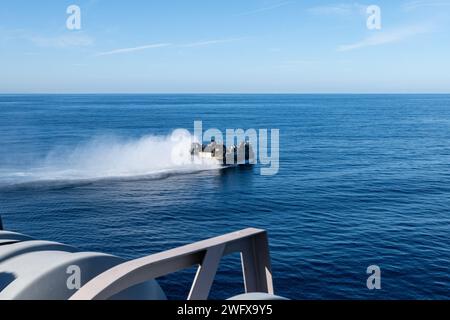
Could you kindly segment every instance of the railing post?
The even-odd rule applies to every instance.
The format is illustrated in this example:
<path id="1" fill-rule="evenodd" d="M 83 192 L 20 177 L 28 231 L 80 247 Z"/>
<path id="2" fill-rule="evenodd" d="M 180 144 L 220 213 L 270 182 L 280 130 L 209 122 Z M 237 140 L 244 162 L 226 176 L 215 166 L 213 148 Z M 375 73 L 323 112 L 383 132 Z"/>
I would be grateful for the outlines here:
<path id="1" fill-rule="evenodd" d="M 270 257 L 267 234 L 266 231 L 254 237 L 250 238 L 247 246 L 242 250 L 241 255 L 242 264 L 245 288 L 246 293 L 257 292 L 273 294 L 274 293 Z"/>
<path id="2" fill-rule="evenodd" d="M 198 268 L 198 269 L 189 294 L 188 296 L 188 300 L 207 300 L 218 268 L 225 248 L 224 244 L 207 249 L 204 259 Z"/>
<path id="3" fill-rule="evenodd" d="M 194 300 L 207 299 L 221 259 L 224 256 L 237 252 L 241 253 L 244 278 L 246 292 L 265 292 L 273 295 L 272 277 L 267 233 L 259 229 L 249 228 L 243 230 L 190 244 L 148 256 L 125 262 L 109 269 L 92 279 L 76 292 L 70 299 L 75 300 L 107 299 L 137 284 L 188 268 L 195 265 L 199 266 L 195 279 L 187 299 Z"/>

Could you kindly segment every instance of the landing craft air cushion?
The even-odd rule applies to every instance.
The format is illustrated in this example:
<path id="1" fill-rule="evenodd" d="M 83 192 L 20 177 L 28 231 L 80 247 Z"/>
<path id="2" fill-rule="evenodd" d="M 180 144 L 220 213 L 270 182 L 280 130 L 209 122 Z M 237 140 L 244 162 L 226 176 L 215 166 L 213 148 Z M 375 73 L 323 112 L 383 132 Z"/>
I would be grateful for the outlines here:
<path id="1" fill-rule="evenodd" d="M 239 146 L 233 145 L 227 148 L 224 144 L 216 143 L 215 139 L 211 139 L 211 142 L 208 144 L 192 143 L 191 148 L 191 157 L 198 157 L 201 159 L 212 159 L 217 161 L 220 165 L 224 166 L 228 166 L 251 165 L 255 164 L 255 155 L 252 147 L 249 142 L 241 142 Z"/>

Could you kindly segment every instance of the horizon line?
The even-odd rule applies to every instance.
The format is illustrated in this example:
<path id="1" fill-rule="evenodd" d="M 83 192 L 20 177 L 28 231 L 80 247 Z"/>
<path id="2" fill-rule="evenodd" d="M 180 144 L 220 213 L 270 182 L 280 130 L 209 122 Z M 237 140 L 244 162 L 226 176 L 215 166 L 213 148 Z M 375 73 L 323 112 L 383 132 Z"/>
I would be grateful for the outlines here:
<path id="1" fill-rule="evenodd" d="M 379 92 L 13 92 L 9 93 L 5 92 L 0 92 L 0 95 L 450 95 L 450 92 Z"/>

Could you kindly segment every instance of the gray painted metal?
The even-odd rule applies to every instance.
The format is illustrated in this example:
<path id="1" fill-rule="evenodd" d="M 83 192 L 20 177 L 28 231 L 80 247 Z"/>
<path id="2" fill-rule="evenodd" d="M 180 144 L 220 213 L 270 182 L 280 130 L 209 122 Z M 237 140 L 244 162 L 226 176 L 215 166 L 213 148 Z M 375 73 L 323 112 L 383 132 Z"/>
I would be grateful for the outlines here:
<path id="1" fill-rule="evenodd" d="M 278 296 L 265 293 L 246 293 L 248 294 L 244 294 L 238 295 L 228 299 L 226 300 L 245 300 L 243 301 L 250 300 L 256 300 L 260 301 L 269 300 L 290 300 L 283 297 Z"/>
<path id="2" fill-rule="evenodd" d="M 126 261 L 117 257 L 98 253 L 76 252 L 75 248 L 54 242 L 33 240 L 29 237 L 14 232 L 0 231 L 0 299 L 70 299 L 75 300 L 98 299 L 166 299 L 165 294 L 154 279 L 195 265 L 199 266 L 188 296 L 188 300 L 204 300 L 208 298 L 221 258 L 232 253 L 240 253 L 246 293 L 266 293 L 267 298 L 273 297 L 272 275 L 267 234 L 264 230 L 250 228 L 242 230 L 130 261 Z M 66 282 L 68 278 L 67 268 L 74 265 L 80 267 L 82 274 L 82 286 L 78 291 L 70 289 Z"/>
<path id="3" fill-rule="evenodd" d="M 154 279 L 196 265 L 200 265 L 188 298 L 193 299 L 207 299 L 221 257 L 236 252 L 240 252 L 243 270 L 246 293 L 257 292 L 272 294 L 274 293 L 267 235 L 266 231 L 258 229 L 249 228 L 241 231 L 235 232 L 170 250 L 123 263 L 108 270 L 99 275 L 80 288 L 70 299 L 75 300 L 90 300 L 97 299 L 102 300 L 107 299 L 128 288 L 148 280 Z"/>
<path id="4" fill-rule="evenodd" d="M 45 241 L 32 240 L 28 241 L 17 242 L 7 245 L 0 246 L 0 263 L 2 263 L 9 259 L 13 258 L 17 256 L 32 252 L 41 251 L 56 251 L 75 252 L 78 250 L 73 247 L 59 243 L 55 242 Z"/>
<path id="5" fill-rule="evenodd" d="M 25 235 L 14 232 L 8 231 L 0 231 L 0 240 L 8 240 L 12 242 L 13 241 L 25 241 L 32 240 L 34 239 L 30 237 Z"/>
<path id="6" fill-rule="evenodd" d="M 66 300 L 77 290 L 68 285 L 70 278 L 69 267 L 74 266 L 79 267 L 81 279 L 81 286 L 99 274 L 125 261 L 123 259 L 113 256 L 99 253 L 85 252 L 78 252 L 74 253 L 70 252 L 50 250 L 52 251 L 38 251 L 25 253 L 6 260 L 0 264 L 1 286 L 3 288 L 0 292 L 0 299 L 15 300 L 49 300 Z M 164 299 L 165 295 L 155 281 L 144 283 L 139 287 L 130 288 L 129 292 L 124 292 L 123 299 Z"/>

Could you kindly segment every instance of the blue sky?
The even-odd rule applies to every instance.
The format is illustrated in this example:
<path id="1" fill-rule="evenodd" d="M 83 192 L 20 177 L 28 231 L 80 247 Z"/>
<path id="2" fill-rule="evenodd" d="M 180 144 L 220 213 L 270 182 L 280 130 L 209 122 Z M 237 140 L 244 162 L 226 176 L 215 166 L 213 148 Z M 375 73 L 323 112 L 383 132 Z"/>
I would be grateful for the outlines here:
<path id="1" fill-rule="evenodd" d="M 224 92 L 275 93 L 412 93 L 417 92 L 450 93 L 450 0 L 347 1 L 251 0 L 132 0 L 128 1 L 108 0 L 39 0 L 5 0 L 0 3 L 0 93 L 33 93 L 38 92 L 61 93 L 220 93 Z M 381 8 L 382 30 L 368 30 L 366 26 L 367 15 L 365 11 L 368 5 L 377 5 Z M 81 31 L 66 29 L 67 7 L 74 4 L 81 8 Z"/>

